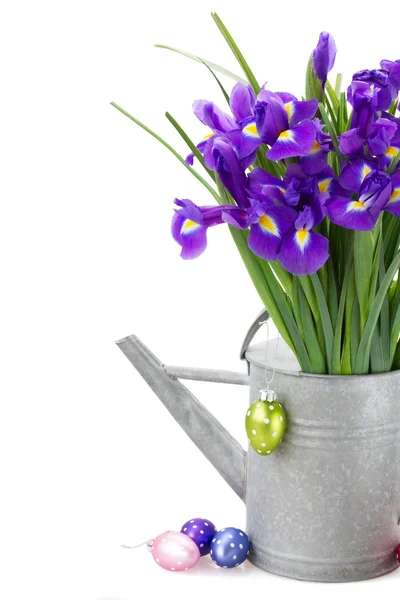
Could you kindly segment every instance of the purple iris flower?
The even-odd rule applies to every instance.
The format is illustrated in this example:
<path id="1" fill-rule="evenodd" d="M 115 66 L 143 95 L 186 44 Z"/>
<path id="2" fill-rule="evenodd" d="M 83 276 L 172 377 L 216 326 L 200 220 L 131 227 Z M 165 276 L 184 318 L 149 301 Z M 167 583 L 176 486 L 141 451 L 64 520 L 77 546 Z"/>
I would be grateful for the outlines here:
<path id="1" fill-rule="evenodd" d="M 234 148 L 228 138 L 219 135 L 214 141 L 212 153 L 216 170 L 222 183 L 239 206 L 246 209 L 250 204 L 246 188 L 247 181 L 244 169 L 241 164 Z"/>
<path id="2" fill-rule="evenodd" d="M 268 173 L 261 168 L 257 167 L 248 174 L 247 181 L 247 188 L 249 196 L 264 203 L 267 200 L 272 201 L 277 206 L 281 206 L 285 204 L 284 195 L 286 191 L 286 183 Z"/>
<path id="3" fill-rule="evenodd" d="M 382 60 L 380 64 L 382 70 L 386 71 L 388 74 L 388 83 L 392 86 L 398 91 L 400 90 L 400 60 L 392 61 L 386 60 Z"/>
<path id="4" fill-rule="evenodd" d="M 240 148 L 240 157 L 242 158 L 252 153 L 262 144 L 267 144 L 272 147 L 267 151 L 266 156 L 271 160 L 276 161 L 291 157 L 308 155 L 316 139 L 316 131 L 311 119 L 315 114 L 319 102 L 315 99 L 307 101 L 298 101 L 293 95 L 286 93 L 273 93 L 267 90 L 260 90 L 254 109 L 255 117 L 247 120 L 242 129 L 242 142 Z"/>
<path id="5" fill-rule="evenodd" d="M 396 170 L 391 177 L 392 183 L 392 191 L 388 202 L 385 207 L 385 210 L 388 211 L 397 216 L 400 217 L 400 170 Z"/>
<path id="6" fill-rule="evenodd" d="M 298 212 L 308 206 L 313 210 L 314 225 L 318 225 L 323 220 L 324 214 L 321 201 L 321 194 L 317 177 L 311 177 L 306 174 L 300 165 L 293 164 L 286 169 L 285 180 L 287 187 L 284 196 L 284 200 L 287 205 L 293 207 Z"/>
<path id="7" fill-rule="evenodd" d="M 240 208 L 232 205 L 220 206 L 207 206 L 199 207 L 190 200 L 186 199 L 182 200 L 175 199 L 175 204 L 181 208 L 175 211 L 172 221 L 171 229 L 173 238 L 178 242 L 181 247 L 181 257 L 184 259 L 193 259 L 198 257 L 205 251 L 207 244 L 207 232 L 208 228 L 223 223 L 227 223 L 239 228 L 244 229 L 248 228 L 248 213 Z"/>
<path id="8" fill-rule="evenodd" d="M 358 72 L 353 75 L 353 81 L 365 82 L 371 89 L 371 91 L 376 91 L 377 99 L 377 103 L 376 108 L 378 111 L 387 110 L 390 106 L 392 102 L 397 96 L 397 90 L 390 82 L 388 72 L 382 69 L 376 69 L 372 70 L 363 70 Z"/>
<path id="9" fill-rule="evenodd" d="M 248 244 L 253 253 L 266 260 L 276 260 L 283 240 L 287 232 L 292 228 L 297 216 L 296 211 L 286 206 L 276 206 L 274 202 L 270 200 L 261 201 L 251 199 L 251 205 L 252 209 L 249 213 L 249 222 L 252 224 L 250 230 L 248 238 Z"/>
<path id="10" fill-rule="evenodd" d="M 329 72 L 333 69 L 337 50 L 333 36 L 327 32 L 322 32 L 319 37 L 318 43 L 312 54 L 312 61 L 314 70 L 317 77 L 321 82 L 324 87 Z"/>
<path id="11" fill-rule="evenodd" d="M 368 135 L 366 138 L 362 136 L 359 128 L 351 129 L 340 136 L 339 148 L 343 155 L 352 155 L 363 152 L 364 145 L 368 143 L 368 149 L 371 156 L 380 158 L 379 166 L 382 168 L 387 165 L 394 156 L 398 153 L 396 144 L 400 144 L 400 130 L 394 120 L 381 117 L 371 124 L 368 131 Z"/>
<path id="12" fill-rule="evenodd" d="M 302 275 L 314 273 L 325 264 L 329 256 L 328 248 L 329 242 L 325 237 L 317 233 L 312 230 L 317 223 L 314 212 L 311 207 L 305 206 L 301 211 L 297 218 L 291 231 L 287 234 L 283 240 L 279 254 L 278 259 L 283 267 L 288 271 L 296 275 Z"/>
<path id="13" fill-rule="evenodd" d="M 378 110 L 378 99 L 379 89 L 375 86 L 364 81 L 359 81 L 355 80 L 349 85 L 347 92 L 347 98 L 349 102 L 353 107 L 353 112 L 351 124 L 351 129 L 358 129 L 361 137 L 366 138 L 368 135 L 369 129 L 374 120 L 376 111 Z"/>
<path id="14" fill-rule="evenodd" d="M 235 130 L 240 132 L 243 121 L 253 117 L 254 113 L 255 96 L 251 86 L 238 82 L 232 90 L 230 98 L 230 106 L 232 111 L 233 117 L 224 112 L 212 102 L 205 100 L 196 100 L 193 104 L 193 110 L 198 119 L 212 130 L 210 131 L 197 146 L 204 156 L 206 166 L 211 169 L 215 168 L 212 151 L 215 138 L 221 135 L 234 135 Z M 192 165 L 194 158 L 193 152 L 186 157 L 186 163 Z M 240 143 L 240 137 L 233 137 Z M 251 162 L 253 162 L 254 157 L 250 157 Z"/>
<path id="15" fill-rule="evenodd" d="M 368 160 L 360 157 L 344 167 L 339 178 L 340 184 L 346 189 L 357 194 L 357 198 L 338 195 L 331 196 L 325 203 L 325 209 L 332 222 L 348 229 L 359 230 L 372 230 L 376 223 L 381 212 L 389 201 L 392 191 L 392 182 L 390 176 L 385 172 L 374 169 L 375 164 Z"/>
<path id="16" fill-rule="evenodd" d="M 300 159 L 300 164 L 307 175 L 315 175 L 327 166 L 327 159 L 329 151 L 333 150 L 333 145 L 330 136 L 322 131 L 324 127 L 319 118 L 314 118 L 312 122 L 313 122 L 316 133 L 316 139 L 308 154 Z"/>

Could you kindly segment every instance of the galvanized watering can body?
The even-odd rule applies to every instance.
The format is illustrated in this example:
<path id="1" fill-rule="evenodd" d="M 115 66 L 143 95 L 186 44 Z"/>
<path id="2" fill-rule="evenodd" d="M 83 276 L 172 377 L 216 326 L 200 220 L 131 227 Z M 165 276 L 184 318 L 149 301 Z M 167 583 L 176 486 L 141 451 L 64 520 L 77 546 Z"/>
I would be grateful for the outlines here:
<path id="1" fill-rule="evenodd" d="M 396 549 L 400 543 L 400 371 L 376 375 L 339 377 L 307 375 L 300 373 L 294 357 L 282 350 L 275 366 L 273 387 L 287 413 L 288 426 L 283 442 L 273 454 L 267 457 L 258 456 L 250 446 L 248 453 L 177 379 L 197 379 L 250 385 L 250 403 L 257 399 L 267 377 L 272 375 L 272 366 L 265 367 L 265 345 L 258 345 L 245 352 L 249 367 L 249 375 L 223 371 L 166 367 L 133 335 L 116 342 L 121 349 L 191 438 L 246 504 L 248 533 L 252 546 L 249 558 L 252 563 L 269 572 L 297 579 L 330 582 L 352 581 L 376 577 L 397 569 Z"/>

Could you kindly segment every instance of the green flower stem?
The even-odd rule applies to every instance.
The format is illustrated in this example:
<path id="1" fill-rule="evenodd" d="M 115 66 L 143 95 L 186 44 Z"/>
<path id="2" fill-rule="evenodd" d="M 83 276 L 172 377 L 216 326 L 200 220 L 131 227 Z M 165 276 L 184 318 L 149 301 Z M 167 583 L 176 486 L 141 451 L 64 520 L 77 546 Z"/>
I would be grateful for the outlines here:
<path id="1" fill-rule="evenodd" d="M 242 69 L 245 75 L 247 80 L 250 84 L 254 91 L 257 95 L 261 89 L 253 73 L 244 57 L 227 29 L 217 14 L 218 13 L 211 13 L 211 15 L 218 28 L 229 46 L 235 57 Z"/>

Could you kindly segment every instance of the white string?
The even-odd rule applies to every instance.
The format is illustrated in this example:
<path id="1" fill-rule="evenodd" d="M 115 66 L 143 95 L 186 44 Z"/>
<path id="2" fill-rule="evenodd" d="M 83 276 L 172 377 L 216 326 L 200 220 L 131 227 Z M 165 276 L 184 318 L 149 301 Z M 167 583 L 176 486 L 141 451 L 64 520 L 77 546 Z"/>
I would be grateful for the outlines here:
<path id="1" fill-rule="evenodd" d="M 276 360 L 278 352 L 278 348 L 280 336 L 279 331 L 278 333 L 275 351 L 275 355 L 273 361 L 273 365 L 272 375 L 270 379 L 267 378 L 267 369 L 265 369 L 265 376 L 266 390 L 261 390 L 266 392 L 267 397 L 272 396 L 270 397 L 274 398 L 274 392 L 270 391 L 270 386 L 274 380 L 276 369 Z M 267 367 L 268 360 L 269 338 L 270 337 L 269 333 L 269 321 L 268 319 L 259 323 L 260 325 L 265 324 L 267 327 L 267 331 L 266 354 L 266 365 Z"/>
<path id="2" fill-rule="evenodd" d="M 146 545 L 149 547 L 151 547 L 153 540 L 154 539 L 151 539 L 141 543 L 134 546 L 120 545 L 121 548 L 128 549 L 135 549 L 140 547 Z"/>

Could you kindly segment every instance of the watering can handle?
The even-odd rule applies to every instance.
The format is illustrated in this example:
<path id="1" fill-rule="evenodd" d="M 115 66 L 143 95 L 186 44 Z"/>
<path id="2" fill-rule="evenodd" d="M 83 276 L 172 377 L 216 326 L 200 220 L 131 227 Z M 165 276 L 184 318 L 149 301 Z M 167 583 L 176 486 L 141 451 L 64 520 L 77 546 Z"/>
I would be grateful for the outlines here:
<path id="1" fill-rule="evenodd" d="M 241 347 L 240 354 L 240 358 L 241 360 L 245 359 L 246 352 L 250 344 L 254 337 L 265 321 L 266 321 L 271 317 L 266 309 L 263 309 L 250 327 L 246 335 Z"/>

